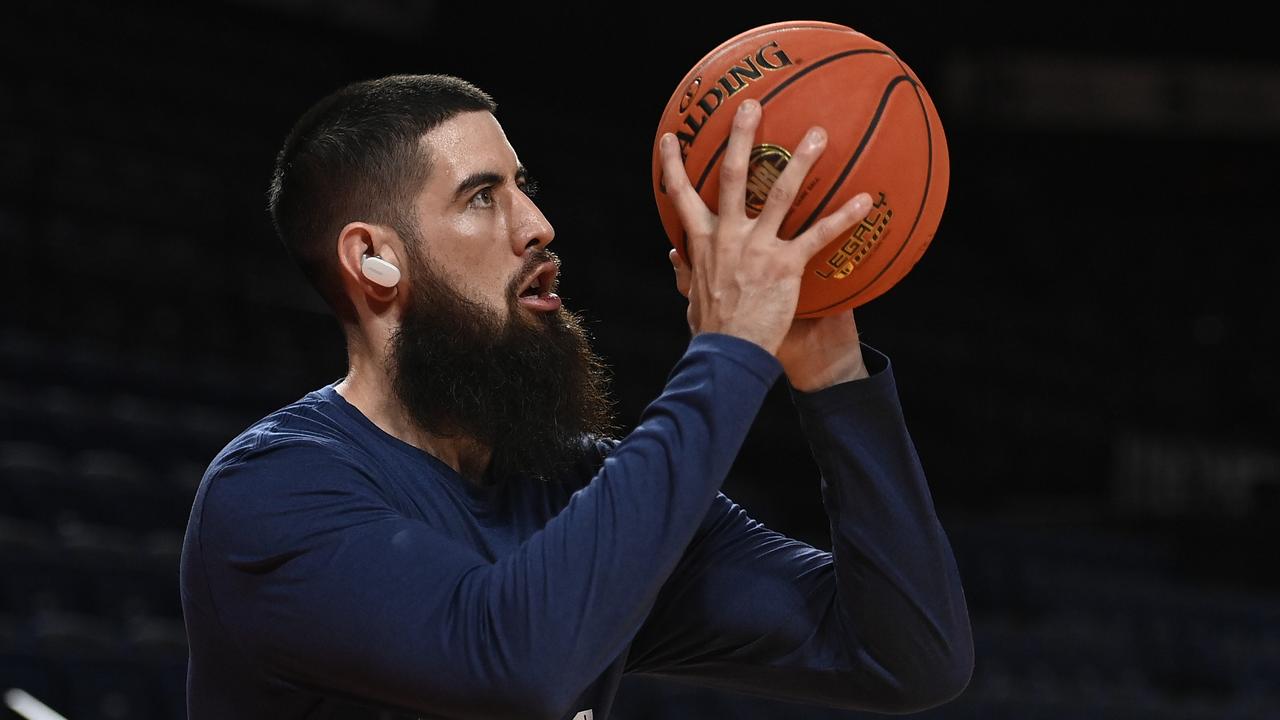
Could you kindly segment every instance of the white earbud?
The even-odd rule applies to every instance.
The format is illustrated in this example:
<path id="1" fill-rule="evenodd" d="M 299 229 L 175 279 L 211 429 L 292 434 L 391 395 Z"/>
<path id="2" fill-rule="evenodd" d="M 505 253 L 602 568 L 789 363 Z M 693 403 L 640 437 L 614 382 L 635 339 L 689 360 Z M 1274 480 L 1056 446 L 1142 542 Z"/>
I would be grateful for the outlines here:
<path id="1" fill-rule="evenodd" d="M 382 259 L 378 256 L 370 256 L 366 253 L 363 257 L 361 269 L 364 276 L 373 282 L 384 287 L 393 287 L 400 281 L 400 272 L 396 266 Z"/>

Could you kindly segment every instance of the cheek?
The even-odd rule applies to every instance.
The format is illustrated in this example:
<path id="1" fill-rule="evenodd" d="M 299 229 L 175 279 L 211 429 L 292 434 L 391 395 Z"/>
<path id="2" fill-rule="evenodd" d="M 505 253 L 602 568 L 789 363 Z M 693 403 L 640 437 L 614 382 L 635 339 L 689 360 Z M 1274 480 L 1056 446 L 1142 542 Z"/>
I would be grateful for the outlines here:
<path id="1" fill-rule="evenodd" d="M 508 286 L 514 274 L 520 266 L 520 261 L 509 253 L 500 253 L 506 246 L 493 240 L 485 242 L 478 241 L 463 248 L 452 257 L 453 272 L 458 288 L 470 298 L 494 298 L 501 302 L 505 302 Z"/>
<path id="2" fill-rule="evenodd" d="M 466 298 L 474 300 L 483 299 L 494 299 L 503 303 L 509 278 L 501 275 L 492 258 L 477 256 L 464 259 L 455 273 L 455 286 Z"/>

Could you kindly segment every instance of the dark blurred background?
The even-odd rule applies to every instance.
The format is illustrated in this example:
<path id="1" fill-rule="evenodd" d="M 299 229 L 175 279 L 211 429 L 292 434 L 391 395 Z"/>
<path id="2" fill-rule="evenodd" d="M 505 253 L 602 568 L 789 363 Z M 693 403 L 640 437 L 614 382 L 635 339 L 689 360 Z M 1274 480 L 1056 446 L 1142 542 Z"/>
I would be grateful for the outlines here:
<path id="1" fill-rule="evenodd" d="M 886 43 L 911 64 L 936 101 L 950 144 L 952 177 L 947 210 L 930 251 L 899 287 L 855 312 L 865 341 L 892 357 L 906 414 L 961 567 L 977 640 L 977 669 L 965 694 L 926 718 L 1280 718 L 1280 600 L 1273 517 L 1280 509 L 1280 390 L 1274 169 L 1280 160 L 1280 48 L 1263 22 L 1231 4 L 1089 8 L 1063 3 L 1011 12 L 959 3 L 589 6 L 314 0 L 242 0 L 174 5 L 55 0 L 7 3 L 0 27 L 0 495 L 0 688 L 21 687 L 73 720 L 183 717 L 186 647 L 177 588 L 177 559 L 193 491 L 213 454 L 252 421 L 345 373 L 341 334 L 275 239 L 264 206 L 272 159 L 294 119 L 313 102 L 346 82 L 400 72 L 457 73 L 493 94 L 508 138 L 542 185 L 539 203 L 556 228 L 566 305 L 583 313 L 614 374 L 620 421 L 629 431 L 689 341 L 649 183 L 650 154 L 659 113 L 681 77 L 706 52 L 735 33 L 772 21 L 815 18 L 850 25 Z M 782 383 L 771 394 L 724 491 L 769 527 L 829 549 L 815 467 Z M 616 718 L 839 718 L 864 716 L 634 678 L 624 681 Z"/>

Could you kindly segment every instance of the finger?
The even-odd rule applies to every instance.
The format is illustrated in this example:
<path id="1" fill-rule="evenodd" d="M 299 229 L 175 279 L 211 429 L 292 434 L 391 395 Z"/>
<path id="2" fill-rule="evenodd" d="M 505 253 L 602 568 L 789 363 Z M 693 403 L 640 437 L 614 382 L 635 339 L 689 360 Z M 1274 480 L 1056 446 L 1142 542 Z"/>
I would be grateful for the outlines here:
<path id="1" fill-rule="evenodd" d="M 660 140 L 660 150 L 663 172 L 662 183 L 668 197 L 672 200 L 687 236 L 701 236 L 709 234 L 713 229 L 710 224 L 710 212 L 690 183 L 678 147 L 678 142 L 673 134 L 665 133 Z"/>
<path id="2" fill-rule="evenodd" d="M 684 297 L 689 298 L 691 283 L 691 273 L 689 268 L 680 257 L 678 251 L 673 248 L 669 253 L 669 259 L 671 260 L 676 277 L 677 289 Z"/>
<path id="3" fill-rule="evenodd" d="M 724 157 L 721 163 L 719 201 L 717 212 L 720 218 L 730 217 L 734 218 L 745 217 L 745 204 L 746 182 L 749 169 L 750 155 L 761 113 L 758 101 L 746 98 L 739 106 L 734 119 L 731 133 Z"/>
<path id="4" fill-rule="evenodd" d="M 791 243 L 806 261 L 828 244 L 845 233 L 855 225 L 865 219 L 872 205 L 870 194 L 864 192 L 858 194 L 836 210 L 825 216 L 796 238 Z"/>
<path id="5" fill-rule="evenodd" d="M 804 180 L 812 166 L 825 147 L 826 141 L 826 131 L 819 127 L 813 127 L 806 135 L 780 175 L 772 185 L 764 207 L 757 219 L 758 227 L 768 230 L 776 236 L 783 221 L 801 187 Z"/>

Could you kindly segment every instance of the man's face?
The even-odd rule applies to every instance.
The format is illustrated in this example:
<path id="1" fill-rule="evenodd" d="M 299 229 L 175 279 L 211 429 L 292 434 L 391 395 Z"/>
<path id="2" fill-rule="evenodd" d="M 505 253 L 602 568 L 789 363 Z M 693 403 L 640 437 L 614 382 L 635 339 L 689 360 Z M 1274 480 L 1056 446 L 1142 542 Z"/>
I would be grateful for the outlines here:
<path id="1" fill-rule="evenodd" d="M 430 130 L 422 139 L 430 160 L 430 174 L 414 206 L 419 231 L 429 247 L 435 273 L 449 278 L 464 296 L 506 316 L 513 308 L 530 317 L 553 311 L 560 301 L 548 294 L 554 287 L 554 272 L 546 265 L 547 255 L 542 255 L 540 264 L 529 260 L 554 239 L 554 230 L 527 193 L 524 170 L 496 119 L 489 112 L 464 112 Z M 542 298 L 530 297 L 511 303 L 513 296 L 528 288 L 531 276 L 538 272 Z"/>
<path id="2" fill-rule="evenodd" d="M 471 113 L 441 134 L 448 142 L 432 147 L 432 178 L 421 200 L 421 227 L 405 228 L 410 284 L 400 323 L 389 342 L 389 370 L 397 398 L 419 427 L 442 437 L 466 436 L 492 449 L 489 481 L 502 481 L 515 474 L 552 477 L 578 456 L 582 433 L 606 435 L 613 429 L 606 367 L 592 351 L 578 317 L 563 307 L 541 309 L 516 294 L 534 269 L 559 260 L 542 246 L 550 239 L 550 226 L 514 183 L 515 156 L 489 113 Z M 452 203 L 457 185 L 477 171 L 500 166 L 506 181 L 470 189 Z M 476 135 L 458 134 L 459 127 L 469 127 Z M 478 200 L 471 200 L 486 187 L 493 188 Z M 438 217 L 429 217 L 427 208 L 437 208 Z"/>

